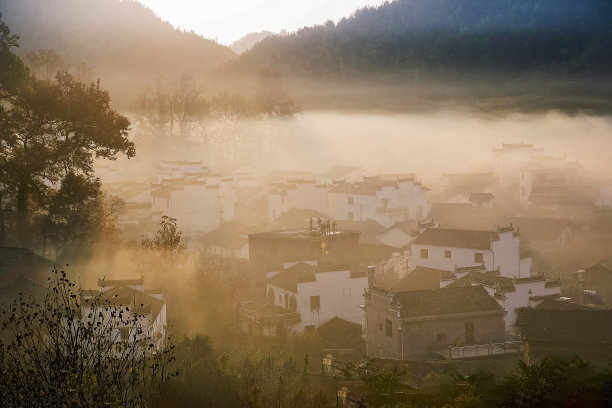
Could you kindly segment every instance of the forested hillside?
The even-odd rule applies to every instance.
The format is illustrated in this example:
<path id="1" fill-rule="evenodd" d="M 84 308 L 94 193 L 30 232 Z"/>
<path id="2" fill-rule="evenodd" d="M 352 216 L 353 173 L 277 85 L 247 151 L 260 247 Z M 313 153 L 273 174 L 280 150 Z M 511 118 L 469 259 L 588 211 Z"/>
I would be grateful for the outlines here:
<path id="1" fill-rule="evenodd" d="M 170 24 L 161 20 L 150 10 L 134 0 L 0 0 L 0 12 L 11 31 L 20 37 L 18 53 L 24 58 L 28 52 L 43 49 L 52 49 L 74 70 L 80 66 L 89 69 L 93 78 L 100 78 L 105 86 L 109 89 L 115 100 L 119 98 L 127 103 L 132 99 L 136 84 L 153 81 L 157 76 L 177 76 L 184 73 L 195 76 L 203 74 L 235 57 L 235 53 L 228 48 L 194 34 L 174 29 Z"/>
<path id="2" fill-rule="evenodd" d="M 612 73 L 612 2 L 604 0 L 397 0 L 378 7 L 361 9 L 339 22 L 305 28 L 292 35 L 270 37 L 257 45 L 237 61 L 238 66 L 267 65 L 273 64 L 302 74 L 318 75 L 331 73 L 335 76 L 342 76 L 348 73 L 389 73 L 405 70 L 434 69 L 445 75 L 456 75 L 445 70 L 461 69 L 470 71 L 493 70 L 500 72 L 521 72 L 542 70 L 571 73 L 587 70 Z"/>

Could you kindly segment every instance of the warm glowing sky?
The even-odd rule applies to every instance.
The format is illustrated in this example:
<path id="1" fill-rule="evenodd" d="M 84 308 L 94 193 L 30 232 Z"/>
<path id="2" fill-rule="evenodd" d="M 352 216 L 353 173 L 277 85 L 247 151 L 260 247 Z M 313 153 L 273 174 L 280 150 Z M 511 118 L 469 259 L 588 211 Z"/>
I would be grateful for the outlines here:
<path id="1" fill-rule="evenodd" d="M 150 8 L 163 19 L 171 22 L 174 26 L 186 29 L 192 29 L 205 37 L 215 39 L 224 44 L 230 44 L 237 39 L 248 33 L 266 30 L 277 32 L 282 30 L 293 31 L 301 27 L 324 22 L 328 20 L 336 21 L 342 17 L 347 16 L 357 9 L 369 5 L 379 5 L 385 0 L 138 0 Z"/>

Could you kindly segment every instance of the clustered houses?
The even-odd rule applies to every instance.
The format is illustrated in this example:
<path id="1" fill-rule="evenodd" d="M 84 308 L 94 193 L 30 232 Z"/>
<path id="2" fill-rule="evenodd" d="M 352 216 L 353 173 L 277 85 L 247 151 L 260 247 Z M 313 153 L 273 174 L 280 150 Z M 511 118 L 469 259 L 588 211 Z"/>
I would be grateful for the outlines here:
<path id="1" fill-rule="evenodd" d="M 409 220 L 419 221 L 426 217 L 428 213 L 427 188 L 422 185 L 412 176 L 401 176 L 394 179 L 389 179 L 383 176 L 366 177 L 363 182 L 353 183 L 340 183 L 332 187 L 328 193 L 328 213 L 331 218 L 337 220 L 361 221 L 372 220 L 387 228 L 398 222 Z"/>
<path id="2" fill-rule="evenodd" d="M 179 229 L 187 236 L 197 236 L 213 230 L 223 222 L 235 220 L 236 216 L 236 207 L 237 196 L 244 190 L 258 189 L 254 185 L 254 176 L 246 172 L 236 174 L 229 177 L 212 173 L 199 162 L 179 161 L 165 161 L 157 168 L 156 183 L 116 182 L 104 185 L 108 191 L 125 202 L 125 207 L 118 220 L 119 226 L 129 234 L 129 230 L 135 230 L 134 237 L 154 231 L 155 225 L 163 215 L 176 218 Z"/>
<path id="3" fill-rule="evenodd" d="M 520 233 L 511 226 L 491 231 L 455 230 L 435 228 L 426 229 L 413 243 L 411 247 L 413 268 L 424 267 L 440 274 L 440 288 L 472 285 L 483 286 L 490 296 L 494 297 L 506 311 L 505 318 L 506 337 L 510 337 L 516 330 L 516 309 L 529 305 L 530 298 L 536 296 L 560 296 L 560 281 L 548 282 L 544 276 L 531 276 L 531 257 L 520 250 Z"/>
<path id="4" fill-rule="evenodd" d="M 534 147 L 533 143 L 522 143 L 503 143 L 501 147 L 492 149 L 493 163 L 497 178 L 500 187 L 505 189 L 512 188 L 516 191 L 518 187 L 520 178 L 521 166 L 530 161 L 535 157 L 543 154 L 543 148 L 538 148 Z"/>
<path id="5" fill-rule="evenodd" d="M 132 280 L 98 280 L 99 290 L 87 290 L 82 292 L 81 311 L 83 320 L 94 319 L 98 313 L 103 313 L 102 325 L 108 324 L 113 333 L 104 333 L 111 336 L 113 341 L 120 342 L 120 341 L 135 342 L 145 339 L 153 344 L 155 349 L 161 348 L 166 337 L 167 326 L 166 307 L 163 293 L 159 290 L 144 290 L 144 278 Z"/>
<path id="6" fill-rule="evenodd" d="M 555 203 L 567 197 L 577 199 L 588 200 L 590 197 L 584 197 L 580 195 L 576 196 L 575 192 L 579 192 L 582 187 L 580 183 L 580 177 L 582 170 L 582 166 L 577 162 L 569 162 L 563 157 L 546 156 L 538 158 L 538 160 L 528 163 L 521 167 L 520 178 L 520 202 L 524 207 L 528 207 L 534 203 Z"/>
<path id="7" fill-rule="evenodd" d="M 286 184 L 275 184 L 270 191 L 268 197 L 269 220 L 271 221 L 286 213 L 291 209 L 308 209 L 317 211 L 324 214 L 327 214 L 327 187 L 324 185 L 317 185 L 314 181 L 302 180 L 294 180 Z"/>
<path id="8" fill-rule="evenodd" d="M 386 228 L 390 227 L 396 223 L 408 220 L 420 220 L 426 217 L 428 212 L 427 188 L 423 186 L 411 175 L 365 176 L 362 181 L 348 182 L 343 180 L 325 184 L 317 184 L 313 181 L 305 180 L 292 180 L 287 183 L 279 183 L 272 185 L 269 195 L 269 220 L 273 220 L 292 209 L 310 209 L 327 215 L 334 220 L 343 221 L 374 221 Z"/>
<path id="9" fill-rule="evenodd" d="M 364 326 L 364 312 L 360 307 L 364 300 L 363 295 L 368 285 L 367 274 L 349 265 L 327 265 L 313 261 L 288 262 L 272 269 L 279 269 L 267 273 L 266 290 L 268 308 L 249 303 L 242 306 L 242 322 L 244 329 L 250 333 L 260 335 L 272 335 L 280 328 L 295 331 L 312 330 L 333 319 L 337 318 Z"/>
<path id="10" fill-rule="evenodd" d="M 368 356 L 397 359 L 419 359 L 435 353 L 449 359 L 518 351 L 518 343 L 541 346 L 540 332 L 534 329 L 534 319 L 520 319 L 522 311 L 554 304 L 561 308 L 581 302 L 580 309 L 609 307 L 612 271 L 608 260 L 573 275 L 567 282 L 574 303 L 557 302 L 561 294 L 561 280 L 548 280 L 542 271 L 559 276 L 558 271 L 538 261 L 533 266 L 531 250 L 540 257 L 570 250 L 585 220 L 550 218 L 549 210 L 567 204 L 606 210 L 608 191 L 603 187 L 592 194 L 585 185 L 580 164 L 557 157 L 544 156 L 544 151 L 524 142 L 493 149 L 494 171 L 475 173 L 443 173 L 437 193 L 432 193 L 412 175 L 371 175 L 359 168 L 340 166 L 318 176 L 297 172 L 273 173 L 263 184 L 251 173 L 234 172 L 231 177 L 213 174 L 196 162 L 163 162 L 155 185 L 115 184 L 117 194 L 125 199 L 131 218 L 155 218 L 163 214 L 177 218 L 185 235 L 199 235 L 193 242 L 222 257 L 248 260 L 254 286 L 260 293 L 259 299 L 240 303 L 242 330 L 253 335 L 273 335 L 281 330 L 300 332 L 336 324 L 363 329 Z M 603 218 L 590 222 L 605 225 Z"/>
<path id="11" fill-rule="evenodd" d="M 425 229 L 421 235 L 414 240 L 411 246 L 412 260 L 413 267 L 421 266 L 439 270 L 452 271 L 457 267 L 467 267 L 484 265 L 487 270 L 499 270 L 500 275 L 512 278 L 529 277 L 530 273 L 531 261 L 530 257 L 521 258 L 520 249 L 520 233 L 510 226 L 491 231 L 477 231 L 434 228 Z"/>
<path id="12" fill-rule="evenodd" d="M 504 340 L 503 308 L 481 287 L 461 287 L 449 289 L 419 290 L 396 293 L 383 290 L 374 286 L 369 289 L 366 295 L 366 346 L 368 356 L 373 357 L 396 359 L 412 359 L 422 357 L 437 350 L 447 350 L 449 346 L 472 345 L 480 345 Z"/>

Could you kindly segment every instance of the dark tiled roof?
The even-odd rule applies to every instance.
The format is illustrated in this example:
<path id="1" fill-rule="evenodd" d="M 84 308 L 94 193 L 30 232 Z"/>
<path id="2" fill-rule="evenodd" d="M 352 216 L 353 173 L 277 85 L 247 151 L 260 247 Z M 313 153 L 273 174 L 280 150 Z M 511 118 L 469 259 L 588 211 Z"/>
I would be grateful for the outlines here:
<path id="1" fill-rule="evenodd" d="M 591 310 L 587 309 L 561 310 L 531 309 L 518 309 L 518 320 L 523 340 L 530 342 L 546 342 L 568 344 L 612 344 L 612 310 Z"/>
<path id="2" fill-rule="evenodd" d="M 335 317 L 319 326 L 317 330 L 323 337 L 328 338 L 340 337 L 347 336 L 351 336 L 355 337 L 359 339 L 361 335 L 362 329 L 360 324 L 355 323 L 347 321 L 338 317 Z"/>
<path id="3" fill-rule="evenodd" d="M 303 228 L 309 226 L 310 218 L 313 218 L 313 228 L 317 228 L 317 219 L 320 218 L 323 220 L 327 219 L 327 216 L 313 209 L 306 209 L 292 208 L 278 217 L 270 224 L 272 228 Z"/>
<path id="4" fill-rule="evenodd" d="M 453 315 L 465 313 L 492 312 L 503 312 L 502 308 L 493 297 L 492 298 L 482 286 L 473 286 L 471 287 L 465 287 L 447 288 L 434 290 L 412 291 L 400 293 L 394 295 L 394 302 L 401 304 L 401 318 L 407 318 L 446 315 Z"/>
<path id="5" fill-rule="evenodd" d="M 612 274 L 612 257 L 601 261 L 596 265 L 595 265 L 584 270 L 587 272 L 599 272 L 597 271 L 611 272 Z"/>
<path id="6" fill-rule="evenodd" d="M 329 193 L 338 193 L 360 195 L 376 195 L 376 192 L 381 189 L 381 184 L 378 182 L 365 182 L 361 183 L 345 183 L 339 184 L 329 190 Z"/>
<path id="7" fill-rule="evenodd" d="M 483 173 L 444 173 L 442 177 L 447 179 L 451 187 L 470 187 L 479 186 L 483 187 L 492 184 L 495 180 L 495 174 L 490 172 Z"/>
<path id="8" fill-rule="evenodd" d="M 396 228 L 403 232 L 410 234 L 416 231 L 418 231 L 420 224 L 413 220 L 405 220 L 407 221 L 397 222 L 392 226 L 386 230 L 390 230 Z"/>
<path id="9" fill-rule="evenodd" d="M 355 270 L 351 269 L 350 265 L 343 265 L 321 264 L 317 266 L 314 266 L 304 262 L 298 262 L 298 263 L 271 277 L 266 282 L 270 284 L 287 290 L 293 293 L 297 293 L 297 283 L 312 282 L 316 281 L 315 273 L 320 273 L 342 271 L 351 270 L 350 278 L 366 277 L 367 273 L 364 271 Z"/>
<path id="10" fill-rule="evenodd" d="M 418 266 L 405 277 L 392 284 L 390 289 L 395 293 L 419 290 L 425 290 L 440 289 L 441 274 L 445 272 L 437 269 Z"/>
<path id="11" fill-rule="evenodd" d="M 225 248 L 229 248 L 236 249 L 241 248 L 248 244 L 248 238 L 245 236 L 254 231 L 253 229 L 239 222 L 233 221 L 223 223 L 216 229 L 205 234 L 198 238 L 198 242 L 203 244 L 214 245 Z"/>
<path id="12" fill-rule="evenodd" d="M 414 244 L 461 248 L 484 249 L 491 249 L 491 242 L 499 239 L 497 232 L 485 231 L 457 230 L 449 229 L 431 228 L 424 231 L 420 236 L 415 239 Z"/>
<path id="13" fill-rule="evenodd" d="M 273 276 L 266 281 L 270 284 L 289 291 L 293 293 L 297 293 L 297 282 L 311 282 L 316 280 L 315 275 L 315 266 L 302 262 L 300 262 L 295 265 Z"/>
<path id="14" fill-rule="evenodd" d="M 545 310 L 566 310 L 585 309 L 589 309 L 585 306 L 582 306 L 575 303 L 554 298 L 547 297 L 542 299 L 542 302 L 535 306 L 534 309 Z M 531 297 L 530 300 L 537 300 L 537 297 Z"/>
<path id="15" fill-rule="evenodd" d="M 512 223 L 514 227 L 518 228 L 521 234 L 531 241 L 536 242 L 557 240 L 566 229 L 573 230 L 577 230 L 577 225 L 573 222 L 567 219 L 523 217 L 505 217 L 497 219 L 499 223 L 506 224 Z"/>
<path id="16" fill-rule="evenodd" d="M 496 288 L 503 292 L 510 292 L 516 290 L 514 284 L 513 279 L 497 275 L 497 274 L 485 272 L 472 272 L 471 275 L 472 282 L 486 286 Z"/>
<path id="17" fill-rule="evenodd" d="M 40 283 L 46 283 L 47 274 L 53 266 L 53 263 L 44 257 L 38 255 L 26 248 L 10 247 L 0 247 L 0 279 L 7 275 L 14 272 Z"/>
<path id="18" fill-rule="evenodd" d="M 7 305 L 14 301 L 18 301 L 21 294 L 25 295 L 27 297 L 31 296 L 38 300 L 43 300 L 47 292 L 47 288 L 21 275 L 12 282 L 4 287 L 0 288 L 0 305 Z"/>

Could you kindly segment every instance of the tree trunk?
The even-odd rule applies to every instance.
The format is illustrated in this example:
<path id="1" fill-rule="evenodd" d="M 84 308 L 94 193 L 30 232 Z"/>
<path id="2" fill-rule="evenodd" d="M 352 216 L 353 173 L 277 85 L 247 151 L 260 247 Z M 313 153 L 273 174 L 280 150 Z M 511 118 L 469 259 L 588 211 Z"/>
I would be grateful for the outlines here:
<path id="1" fill-rule="evenodd" d="M 3 208 L 3 199 L 2 192 L 0 189 L 0 246 L 4 246 L 5 245 L 6 233 L 5 218 Z"/>
<path id="2" fill-rule="evenodd" d="M 27 248 L 31 244 L 28 232 L 28 199 L 27 182 L 22 179 L 17 192 L 16 208 L 17 206 L 16 219 L 16 223 L 17 241 L 20 246 Z"/>

